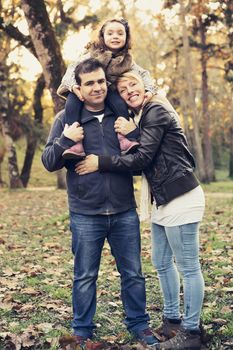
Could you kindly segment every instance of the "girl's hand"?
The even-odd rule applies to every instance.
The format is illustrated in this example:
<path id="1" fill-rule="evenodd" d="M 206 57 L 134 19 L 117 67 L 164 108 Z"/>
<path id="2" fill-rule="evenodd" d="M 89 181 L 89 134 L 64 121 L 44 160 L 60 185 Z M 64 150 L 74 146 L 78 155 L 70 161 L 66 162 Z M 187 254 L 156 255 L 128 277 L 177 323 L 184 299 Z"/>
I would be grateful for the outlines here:
<path id="1" fill-rule="evenodd" d="M 93 154 L 89 155 L 83 160 L 78 163 L 75 167 L 75 172 L 79 174 L 79 175 L 83 175 L 97 171 L 98 171 L 99 168 L 98 163 L 98 159 L 99 157 Z"/>
<path id="2" fill-rule="evenodd" d="M 118 117 L 114 124 L 115 132 L 120 133 L 123 135 L 127 135 L 128 134 L 137 128 L 136 127 L 136 126 L 132 118 L 131 117 L 128 121 L 126 118 L 122 117 Z"/>
<path id="3" fill-rule="evenodd" d="M 70 139 L 75 142 L 77 142 L 81 141 L 84 137 L 84 133 L 83 129 L 78 122 L 74 122 L 74 123 L 70 125 L 66 124 L 65 125 L 63 133 L 65 137 L 69 138 Z"/>
<path id="4" fill-rule="evenodd" d="M 153 94 L 152 92 L 148 91 L 147 91 L 144 96 L 144 100 L 142 106 L 142 107 L 152 98 Z"/>

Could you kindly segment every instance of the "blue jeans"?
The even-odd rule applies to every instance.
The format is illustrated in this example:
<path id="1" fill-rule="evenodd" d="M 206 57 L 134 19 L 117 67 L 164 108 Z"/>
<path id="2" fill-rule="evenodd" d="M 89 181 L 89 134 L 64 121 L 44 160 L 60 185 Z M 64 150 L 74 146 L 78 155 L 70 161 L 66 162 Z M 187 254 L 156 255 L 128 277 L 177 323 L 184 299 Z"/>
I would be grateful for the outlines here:
<path id="1" fill-rule="evenodd" d="M 95 327 L 93 320 L 96 310 L 96 280 L 97 282 L 102 250 L 106 237 L 110 245 L 112 254 L 115 258 L 117 267 L 121 277 L 121 296 L 126 317 L 124 321 L 129 331 L 136 331 L 148 328 L 148 323 L 149 317 L 145 310 L 146 306 L 145 281 L 141 271 L 140 248 L 140 234 L 138 217 L 135 208 L 122 213 L 110 215 L 82 215 L 71 212 L 70 215 L 72 238 L 72 249 L 74 256 L 74 276 L 72 300 L 73 306 L 73 319 L 72 326 L 74 330 L 74 334 L 86 337 L 92 337 L 93 330 Z"/>
<path id="2" fill-rule="evenodd" d="M 184 296 L 184 314 L 182 324 L 186 329 L 193 330 L 199 328 L 200 315 L 204 296 L 204 282 L 199 261 L 199 223 L 193 223 L 171 227 L 166 227 L 155 224 L 152 224 L 152 262 L 157 270 L 161 289 L 163 294 L 164 304 L 164 316 L 168 318 L 180 318 L 180 280 L 178 271 L 182 274 L 183 278 Z"/>

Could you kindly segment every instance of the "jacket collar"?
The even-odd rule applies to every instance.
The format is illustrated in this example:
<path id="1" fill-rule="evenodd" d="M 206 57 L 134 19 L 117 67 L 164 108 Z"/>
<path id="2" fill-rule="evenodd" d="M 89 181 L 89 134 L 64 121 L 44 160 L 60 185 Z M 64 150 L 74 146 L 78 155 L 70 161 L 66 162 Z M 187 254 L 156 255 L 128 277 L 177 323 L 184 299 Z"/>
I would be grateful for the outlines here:
<path id="1" fill-rule="evenodd" d="M 83 124 L 95 119 L 96 119 L 93 112 L 92 112 L 88 110 L 84 107 L 82 110 L 81 115 L 81 124 Z M 112 116 L 114 114 L 112 110 L 107 106 L 106 105 L 103 111 L 104 115 L 104 117 Z"/>

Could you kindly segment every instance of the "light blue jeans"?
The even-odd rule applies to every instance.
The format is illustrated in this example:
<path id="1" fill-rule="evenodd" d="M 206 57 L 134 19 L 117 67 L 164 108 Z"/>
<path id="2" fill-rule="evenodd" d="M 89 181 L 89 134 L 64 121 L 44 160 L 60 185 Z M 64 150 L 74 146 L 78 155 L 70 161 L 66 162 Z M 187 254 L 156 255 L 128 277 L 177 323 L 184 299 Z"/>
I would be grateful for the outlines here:
<path id="1" fill-rule="evenodd" d="M 183 278 L 184 306 L 184 314 L 182 324 L 185 329 L 191 330 L 195 330 L 199 328 L 200 316 L 204 294 L 204 282 L 199 261 L 199 223 L 194 223 L 171 227 L 165 227 L 152 223 L 152 262 L 157 270 L 161 289 L 163 294 L 164 304 L 164 316 L 168 318 L 175 319 L 180 318 L 180 279 L 178 271 L 180 272 Z"/>

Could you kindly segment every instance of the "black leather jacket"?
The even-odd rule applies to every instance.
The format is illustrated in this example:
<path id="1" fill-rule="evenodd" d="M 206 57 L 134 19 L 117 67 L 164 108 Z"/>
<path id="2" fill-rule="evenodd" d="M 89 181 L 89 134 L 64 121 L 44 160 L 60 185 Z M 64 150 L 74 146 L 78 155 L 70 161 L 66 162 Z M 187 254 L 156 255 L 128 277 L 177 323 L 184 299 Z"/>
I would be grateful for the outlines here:
<path id="1" fill-rule="evenodd" d="M 165 204 L 171 200 L 193 189 L 199 185 L 198 181 L 193 172 L 195 165 L 194 159 L 188 148 L 186 138 L 182 129 L 176 112 L 170 105 L 162 104 L 155 102 L 150 102 L 145 106 L 139 123 L 140 131 L 140 146 L 136 153 L 122 156 L 111 156 L 113 157 L 103 156 L 99 156 L 99 167 L 100 171 L 128 171 L 130 169 L 136 171 L 141 170 L 145 173 L 151 189 L 152 194 L 156 201 L 157 206 Z"/>

